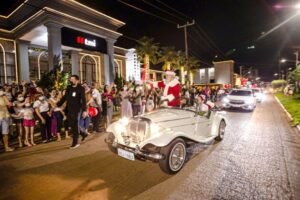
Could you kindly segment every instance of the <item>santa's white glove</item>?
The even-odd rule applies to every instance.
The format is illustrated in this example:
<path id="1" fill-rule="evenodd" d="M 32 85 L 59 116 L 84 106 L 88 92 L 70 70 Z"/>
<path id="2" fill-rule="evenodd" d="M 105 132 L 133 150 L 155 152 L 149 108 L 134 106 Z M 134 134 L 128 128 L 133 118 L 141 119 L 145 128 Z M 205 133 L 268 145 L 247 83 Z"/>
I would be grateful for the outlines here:
<path id="1" fill-rule="evenodd" d="M 161 96 L 161 101 L 164 101 L 169 99 L 165 96 Z"/>

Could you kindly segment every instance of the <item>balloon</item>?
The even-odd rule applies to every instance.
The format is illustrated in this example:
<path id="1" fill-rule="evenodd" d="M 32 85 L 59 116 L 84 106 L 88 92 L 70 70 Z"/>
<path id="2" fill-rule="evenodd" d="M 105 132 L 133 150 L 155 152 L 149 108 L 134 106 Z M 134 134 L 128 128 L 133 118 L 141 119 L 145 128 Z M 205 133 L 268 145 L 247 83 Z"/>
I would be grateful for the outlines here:
<path id="1" fill-rule="evenodd" d="M 88 110 L 89 116 L 94 117 L 98 114 L 98 110 L 97 109 L 93 107 L 89 107 Z"/>

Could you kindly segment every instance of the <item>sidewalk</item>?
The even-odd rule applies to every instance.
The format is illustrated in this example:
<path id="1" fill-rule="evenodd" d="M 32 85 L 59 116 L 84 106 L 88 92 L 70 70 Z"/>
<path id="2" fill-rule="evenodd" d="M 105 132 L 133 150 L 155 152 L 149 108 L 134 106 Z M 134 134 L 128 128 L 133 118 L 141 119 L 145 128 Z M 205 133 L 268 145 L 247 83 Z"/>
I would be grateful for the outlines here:
<path id="1" fill-rule="evenodd" d="M 12 129 L 14 133 L 13 134 L 9 134 L 9 145 L 13 148 L 15 148 L 15 152 L 17 150 L 21 150 L 29 148 L 32 148 L 30 147 L 24 146 L 20 148 L 18 143 L 18 139 L 15 126 L 13 123 L 12 127 L 13 125 Z M 37 145 L 39 145 L 43 144 L 42 141 L 41 134 L 39 131 L 39 126 L 40 125 L 36 125 L 35 129 L 34 140 Z M 118 111 L 113 113 L 113 122 L 119 119 L 120 115 L 120 112 Z M 105 118 L 101 117 L 101 121 L 100 126 L 101 133 L 105 132 L 104 127 L 104 119 Z M 4 153 L 4 147 L 2 142 L 1 140 L 0 147 L 0 154 L 3 153 Z M 70 141 L 71 144 L 72 138 L 69 139 L 65 139 L 65 135 L 64 131 L 61 135 L 63 141 L 65 140 Z M 23 131 L 23 137 L 22 141 L 24 142 L 24 139 L 25 131 Z M 54 141 L 51 142 L 55 142 L 56 138 L 54 136 Z M 72 137 L 72 134 L 70 133 L 68 134 Z M 91 129 L 92 125 L 92 123 L 90 126 Z M 92 130 L 88 130 L 91 132 L 92 132 Z M 94 135 L 93 133 L 90 135 Z M 36 123 L 38 124 L 38 122 Z"/>

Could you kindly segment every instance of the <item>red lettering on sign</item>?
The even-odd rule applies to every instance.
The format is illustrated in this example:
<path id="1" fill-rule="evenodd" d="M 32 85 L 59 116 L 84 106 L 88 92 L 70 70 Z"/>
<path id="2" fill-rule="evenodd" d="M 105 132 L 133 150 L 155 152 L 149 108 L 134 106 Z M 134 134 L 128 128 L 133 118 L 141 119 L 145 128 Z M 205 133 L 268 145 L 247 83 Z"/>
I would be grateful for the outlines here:
<path id="1" fill-rule="evenodd" d="M 85 41 L 84 37 L 77 36 L 76 41 L 78 44 L 84 44 L 84 39 Z"/>

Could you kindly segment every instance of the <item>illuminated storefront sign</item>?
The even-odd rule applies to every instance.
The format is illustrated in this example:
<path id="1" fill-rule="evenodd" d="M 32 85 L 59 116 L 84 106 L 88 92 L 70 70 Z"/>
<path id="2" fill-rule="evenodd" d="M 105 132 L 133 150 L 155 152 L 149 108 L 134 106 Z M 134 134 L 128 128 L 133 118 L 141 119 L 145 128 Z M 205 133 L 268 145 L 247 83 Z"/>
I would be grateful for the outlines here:
<path id="1" fill-rule="evenodd" d="M 79 36 L 77 36 L 76 42 L 79 44 L 85 45 L 93 47 L 96 47 L 96 40 L 94 39 L 95 40 L 90 40 L 86 38 Z"/>
<path id="2" fill-rule="evenodd" d="M 73 47 L 87 50 L 92 51 L 96 51 L 107 54 L 107 47 L 106 40 L 100 37 L 75 30 L 65 27 L 63 27 L 61 33 L 62 31 L 62 43 L 63 45 Z"/>

